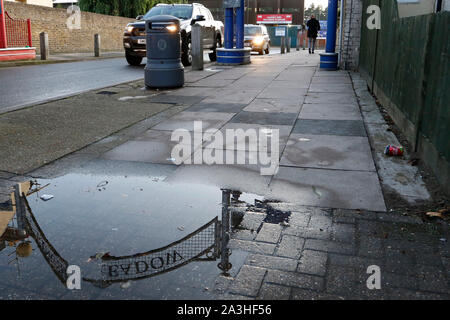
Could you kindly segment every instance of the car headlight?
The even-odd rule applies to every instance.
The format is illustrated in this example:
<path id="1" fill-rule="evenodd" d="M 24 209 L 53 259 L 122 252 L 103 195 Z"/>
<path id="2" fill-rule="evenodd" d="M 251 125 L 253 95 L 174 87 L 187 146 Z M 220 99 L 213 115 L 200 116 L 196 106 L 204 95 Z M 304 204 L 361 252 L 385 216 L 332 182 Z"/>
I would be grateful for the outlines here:
<path id="1" fill-rule="evenodd" d="M 134 29 L 134 26 L 127 26 L 125 30 L 127 32 L 132 33 Z"/>
<path id="2" fill-rule="evenodd" d="M 171 32 L 176 32 L 177 30 L 177 26 L 175 25 L 168 25 L 170 26 L 166 26 L 166 29 Z"/>
<path id="3" fill-rule="evenodd" d="M 259 37 L 255 37 L 253 40 L 253 42 L 255 45 L 259 45 L 263 43 L 264 39 L 264 37 L 258 36 Z"/>

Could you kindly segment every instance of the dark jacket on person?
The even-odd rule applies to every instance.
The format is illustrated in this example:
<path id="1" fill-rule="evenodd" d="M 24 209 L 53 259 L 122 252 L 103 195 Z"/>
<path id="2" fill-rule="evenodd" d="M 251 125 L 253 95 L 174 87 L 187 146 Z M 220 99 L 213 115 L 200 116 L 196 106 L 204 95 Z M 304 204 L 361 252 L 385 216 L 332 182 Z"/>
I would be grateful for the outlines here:
<path id="1" fill-rule="evenodd" d="M 319 21 L 314 18 L 313 18 L 307 21 L 308 32 L 307 33 L 307 37 L 312 38 L 317 38 L 318 32 L 320 29 L 320 25 Z"/>

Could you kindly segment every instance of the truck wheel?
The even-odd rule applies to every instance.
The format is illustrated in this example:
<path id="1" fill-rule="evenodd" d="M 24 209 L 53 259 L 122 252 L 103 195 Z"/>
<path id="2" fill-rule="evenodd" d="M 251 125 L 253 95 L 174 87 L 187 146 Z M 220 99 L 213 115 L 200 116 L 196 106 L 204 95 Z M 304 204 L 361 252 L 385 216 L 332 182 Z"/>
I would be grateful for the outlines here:
<path id="1" fill-rule="evenodd" d="M 267 54 L 271 53 L 270 52 L 270 45 L 268 44 L 266 49 L 265 52 Z"/>
<path id="2" fill-rule="evenodd" d="M 264 50 L 261 48 L 259 51 L 258 49 L 258 53 L 259 55 L 263 55 L 264 54 Z"/>
<path id="3" fill-rule="evenodd" d="M 139 66 L 141 63 L 143 59 L 142 57 L 130 55 L 127 52 L 126 54 L 126 59 L 129 65 L 135 66 Z"/>
<path id="4" fill-rule="evenodd" d="M 183 47 L 181 58 L 182 64 L 185 66 L 190 66 L 192 63 L 192 58 L 191 43 L 191 39 L 189 35 L 186 42 L 182 43 L 182 49 Z"/>
<path id="5" fill-rule="evenodd" d="M 216 49 L 221 47 L 222 45 L 220 36 L 217 36 L 216 38 L 216 42 L 212 52 L 210 53 L 209 54 L 209 58 L 211 62 L 217 61 L 217 54 Z"/>

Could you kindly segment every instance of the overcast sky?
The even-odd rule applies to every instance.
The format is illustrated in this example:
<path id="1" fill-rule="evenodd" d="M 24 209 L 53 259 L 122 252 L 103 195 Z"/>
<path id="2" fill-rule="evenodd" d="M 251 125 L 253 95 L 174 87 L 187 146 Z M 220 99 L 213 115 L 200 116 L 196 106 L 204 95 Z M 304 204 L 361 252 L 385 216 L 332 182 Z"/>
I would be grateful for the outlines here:
<path id="1" fill-rule="evenodd" d="M 320 4 L 324 8 L 326 8 L 328 5 L 328 0 L 305 0 L 305 8 L 308 8 L 312 2 L 313 3 L 316 5 L 314 6 L 316 6 Z"/>

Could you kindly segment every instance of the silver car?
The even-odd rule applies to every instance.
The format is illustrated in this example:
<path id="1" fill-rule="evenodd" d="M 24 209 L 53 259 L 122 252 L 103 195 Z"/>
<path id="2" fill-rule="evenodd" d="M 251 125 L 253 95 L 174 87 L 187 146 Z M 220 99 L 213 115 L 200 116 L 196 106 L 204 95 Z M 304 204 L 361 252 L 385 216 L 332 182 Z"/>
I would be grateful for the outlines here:
<path id="1" fill-rule="evenodd" d="M 252 51 L 256 51 L 261 55 L 265 53 L 269 55 L 270 49 L 270 38 L 266 26 L 262 25 L 257 25 L 246 24 L 244 27 L 244 47 L 250 47 Z"/>

